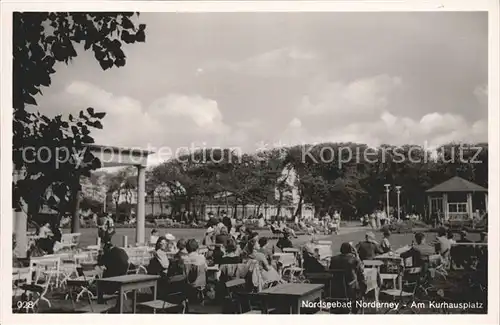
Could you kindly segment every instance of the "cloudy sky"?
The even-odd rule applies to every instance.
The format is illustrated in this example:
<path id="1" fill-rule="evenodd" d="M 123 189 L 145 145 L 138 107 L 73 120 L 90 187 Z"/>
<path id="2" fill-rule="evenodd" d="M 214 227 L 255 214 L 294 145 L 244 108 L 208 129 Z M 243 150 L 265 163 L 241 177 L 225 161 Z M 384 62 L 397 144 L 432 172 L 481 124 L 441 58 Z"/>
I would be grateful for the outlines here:
<path id="1" fill-rule="evenodd" d="M 53 83 L 37 100 L 41 111 L 49 115 L 68 114 L 90 106 L 108 113 L 103 121 L 104 129 L 93 133 L 97 143 L 118 146 L 151 148 L 168 147 L 173 149 L 188 146 L 232 146 L 250 152 L 263 147 L 332 141 L 352 141 L 375 145 L 383 143 L 398 145 L 408 143 L 434 145 L 451 141 L 487 141 L 487 13 L 436 13 L 142 13 L 139 20 L 147 25 L 145 43 L 124 46 L 128 61 L 125 67 L 102 71 L 91 53 L 83 52 L 68 66 L 60 65 L 52 79 Z M 153 162 L 165 157 L 153 157 Z"/>

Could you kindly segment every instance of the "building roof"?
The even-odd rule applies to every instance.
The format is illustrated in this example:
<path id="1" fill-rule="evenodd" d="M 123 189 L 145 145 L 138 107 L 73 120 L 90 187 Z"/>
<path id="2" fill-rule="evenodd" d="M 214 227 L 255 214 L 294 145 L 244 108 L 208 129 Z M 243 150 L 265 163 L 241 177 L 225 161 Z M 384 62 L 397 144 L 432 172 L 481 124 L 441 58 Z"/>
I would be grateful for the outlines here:
<path id="1" fill-rule="evenodd" d="M 426 191 L 426 192 L 430 193 L 435 192 L 487 192 L 488 189 L 457 176 L 456 176 L 442 183 L 437 185 Z"/>

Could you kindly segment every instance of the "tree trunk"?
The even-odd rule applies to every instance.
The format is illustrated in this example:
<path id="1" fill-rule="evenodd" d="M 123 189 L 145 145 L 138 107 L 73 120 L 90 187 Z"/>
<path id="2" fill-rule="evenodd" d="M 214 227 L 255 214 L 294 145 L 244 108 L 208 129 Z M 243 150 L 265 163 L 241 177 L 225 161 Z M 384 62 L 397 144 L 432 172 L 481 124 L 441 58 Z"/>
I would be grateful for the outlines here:
<path id="1" fill-rule="evenodd" d="M 300 196 L 298 205 L 296 210 L 294 214 L 294 217 L 296 217 L 300 214 L 299 213 L 301 214 L 302 210 L 303 201 L 303 198 L 302 193 Z M 298 219 L 301 219 L 302 215 L 300 215 L 300 218 Z"/>
<path id="2" fill-rule="evenodd" d="M 79 211 L 81 200 L 81 198 L 80 191 L 74 191 L 73 194 L 73 200 L 74 204 L 72 216 L 71 232 L 74 233 L 78 233 L 80 229 L 80 224 Z"/>

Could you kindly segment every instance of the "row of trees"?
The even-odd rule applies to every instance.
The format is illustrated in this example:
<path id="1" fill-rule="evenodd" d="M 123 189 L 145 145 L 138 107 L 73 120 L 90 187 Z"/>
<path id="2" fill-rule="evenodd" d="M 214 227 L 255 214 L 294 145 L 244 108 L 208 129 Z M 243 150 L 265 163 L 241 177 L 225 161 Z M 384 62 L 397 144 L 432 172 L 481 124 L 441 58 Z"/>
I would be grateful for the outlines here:
<path id="1" fill-rule="evenodd" d="M 175 215 L 183 210 L 196 212 L 203 204 L 228 203 L 224 197 L 216 199 L 219 193 L 231 192 L 230 205 L 266 204 L 277 204 L 278 210 L 291 202 L 288 194 L 295 186 L 299 202 L 295 214 L 300 212 L 302 203 L 312 204 L 319 214 L 336 209 L 341 210 L 344 216 L 354 218 L 385 206 L 384 184 L 401 185 L 401 204 L 404 211 L 425 214 L 427 201 L 425 190 L 456 175 L 483 186 L 488 187 L 488 144 L 444 144 L 433 153 L 417 146 L 394 147 L 386 145 L 373 149 L 364 144 L 344 143 L 327 143 L 318 145 L 298 146 L 239 156 L 229 150 L 215 150 L 201 151 L 165 162 L 148 170 L 147 175 L 146 191 L 151 200 L 160 203 L 160 209 L 166 204 L 170 205 Z M 130 169 L 125 169 L 108 178 L 108 189 L 113 195 L 135 191 L 136 178 Z M 294 183 L 288 183 L 282 170 L 293 170 L 297 176 Z M 391 191 L 391 201 L 396 202 L 396 193 Z"/>

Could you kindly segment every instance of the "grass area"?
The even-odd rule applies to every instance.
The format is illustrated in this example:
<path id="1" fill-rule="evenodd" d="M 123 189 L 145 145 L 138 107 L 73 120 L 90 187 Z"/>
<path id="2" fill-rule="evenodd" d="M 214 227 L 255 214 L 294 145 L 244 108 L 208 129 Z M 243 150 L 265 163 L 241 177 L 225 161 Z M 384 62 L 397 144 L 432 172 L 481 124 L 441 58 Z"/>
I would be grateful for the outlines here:
<path id="1" fill-rule="evenodd" d="M 351 241 L 355 244 L 364 239 L 364 233 L 369 229 L 364 227 L 342 227 L 339 235 L 334 234 L 327 236 L 320 236 L 324 240 L 332 240 L 334 253 L 338 252 L 342 243 Z M 184 238 L 193 238 L 202 241 L 205 229 L 159 228 L 160 235 L 171 232 L 177 239 Z M 117 228 L 112 240 L 115 245 L 121 246 L 123 236 L 127 236 L 129 245 L 135 243 L 136 234 L 134 228 Z M 80 247 L 84 248 L 90 245 L 95 245 L 97 237 L 97 228 L 84 228 L 80 230 L 81 234 L 80 241 Z M 392 234 L 390 240 L 394 249 L 411 244 L 413 237 L 412 233 L 404 234 Z M 292 240 L 297 247 L 310 240 L 310 237 L 304 235 Z M 260 236 L 273 237 L 272 233 L 268 230 L 259 231 Z M 435 233 L 426 233 L 427 241 L 430 242 L 434 240 L 436 236 Z M 472 233 L 468 236 L 471 241 L 479 240 L 479 234 Z M 146 238 L 149 238 L 152 228 L 146 228 Z M 382 237 L 381 233 L 376 232 L 377 240 L 381 241 Z M 275 242 L 274 239 L 271 243 Z"/>

